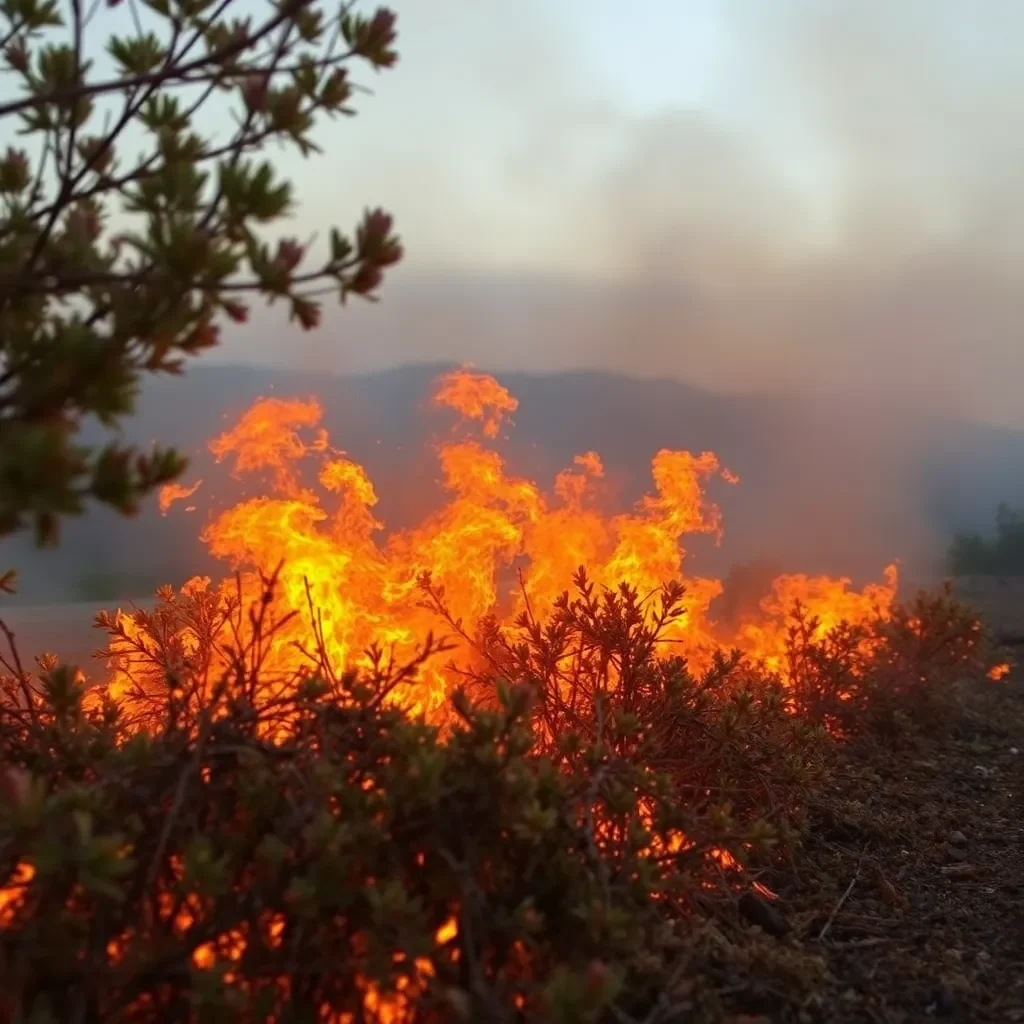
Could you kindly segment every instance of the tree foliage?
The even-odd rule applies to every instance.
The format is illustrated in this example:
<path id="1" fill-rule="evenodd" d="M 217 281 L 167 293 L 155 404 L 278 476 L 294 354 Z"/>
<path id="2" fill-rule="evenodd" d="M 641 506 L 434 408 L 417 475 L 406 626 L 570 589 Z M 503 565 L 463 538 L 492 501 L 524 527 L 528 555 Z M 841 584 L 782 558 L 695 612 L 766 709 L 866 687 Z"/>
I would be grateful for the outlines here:
<path id="1" fill-rule="evenodd" d="M 0 104 L 0 122 L 19 138 L 0 157 L 0 536 L 32 524 L 41 543 L 55 541 L 61 517 L 80 513 L 91 498 L 131 515 L 144 495 L 181 472 L 184 460 L 171 449 L 142 452 L 120 442 L 94 448 L 79 442 L 80 429 L 88 418 L 113 428 L 132 411 L 142 374 L 181 372 L 186 359 L 216 346 L 223 321 L 245 322 L 253 297 L 287 304 L 291 319 L 307 330 L 319 324 L 322 294 L 374 296 L 384 270 L 402 256 L 387 213 L 368 210 L 352 237 L 332 228 L 324 245 L 266 234 L 295 210 L 294 185 L 277 171 L 268 146 L 308 156 L 319 151 L 312 134 L 322 119 L 354 114 L 350 68 L 358 62 L 379 71 L 395 64 L 395 16 L 384 8 L 362 15 L 349 2 L 333 8 L 316 0 L 272 0 L 256 7 L 233 0 L 106 0 L 123 27 L 98 51 L 94 27 L 106 14 L 100 0 L 4 0 L 0 5 L 0 47 L 9 82 L 16 82 L 19 95 Z"/>
<path id="2" fill-rule="evenodd" d="M 950 573 L 956 576 L 983 575 L 1024 576 L 1024 510 L 1014 508 L 1001 502 L 996 511 L 994 535 L 987 537 L 975 532 L 961 532 L 955 536 L 947 553 L 947 563 Z"/>

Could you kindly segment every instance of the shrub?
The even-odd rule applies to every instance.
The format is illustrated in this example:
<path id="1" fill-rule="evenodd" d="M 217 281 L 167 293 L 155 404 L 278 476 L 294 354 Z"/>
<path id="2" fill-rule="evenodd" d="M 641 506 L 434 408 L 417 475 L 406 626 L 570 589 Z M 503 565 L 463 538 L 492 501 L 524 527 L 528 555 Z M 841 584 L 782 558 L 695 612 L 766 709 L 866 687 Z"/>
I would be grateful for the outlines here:
<path id="1" fill-rule="evenodd" d="M 951 721 L 960 682 L 968 679 L 982 679 L 992 671 L 997 661 L 978 616 L 969 607 L 954 600 L 949 583 L 937 594 L 920 593 L 908 604 L 895 604 L 886 615 L 854 625 L 842 622 L 818 637 L 817 621 L 796 607 L 787 642 L 787 673 L 790 678 L 795 709 L 803 716 L 823 724 L 837 734 L 941 729 Z"/>
<path id="2" fill-rule="evenodd" d="M 781 680 L 750 663 L 739 651 L 717 653 L 709 670 L 694 676 L 683 659 L 672 655 L 664 631 L 683 614 L 683 586 L 671 583 L 646 602 L 626 583 L 616 591 L 597 590 L 581 568 L 574 580 L 575 595 L 563 594 L 547 623 L 540 623 L 528 609 L 509 631 L 489 627 L 480 641 L 484 668 L 475 675 L 476 692 L 487 692 L 496 676 L 529 687 L 535 694 L 535 726 L 540 747 L 560 765 L 576 770 L 578 738 L 603 742 L 617 758 L 646 765 L 670 778 L 677 799 L 698 809 L 716 803 L 730 808 L 735 821 L 769 823 L 783 830 L 798 821 L 804 795 L 821 773 L 822 734 L 812 723 L 791 713 L 789 696 Z"/>
<path id="3" fill-rule="evenodd" d="M 648 749 L 609 701 L 606 730 L 578 727 L 554 737 L 537 727 L 539 688 L 493 678 L 491 707 L 476 707 L 462 690 L 453 696 L 451 720 L 442 727 L 416 720 L 401 707 L 402 686 L 415 665 L 332 678 L 312 665 L 280 687 L 252 687 L 267 640 L 259 607 L 246 616 L 234 608 L 235 627 L 252 626 L 223 677 L 207 688 L 178 673 L 134 720 L 108 695 L 90 696 L 73 674 L 61 669 L 7 679 L 8 710 L 0 734 L 5 762 L 19 771 L 21 795 L 0 814 L 0 874 L 6 890 L 0 960 L 11 1007 L 33 1019 L 206 1019 L 287 1020 L 332 1019 L 602 1020 L 647 1013 L 672 991 L 671 980 L 695 935 L 696 914 L 723 882 L 743 884 L 738 861 L 774 838 L 751 814 L 735 817 L 715 792 L 685 793 L 679 765 L 649 762 Z M 669 685 L 682 669 L 660 674 L 642 630 L 605 643 Z M 722 725 L 717 754 L 723 796 L 732 790 L 729 757 L 754 737 Z M 592 722 L 606 718 L 597 695 Z"/>
<path id="4" fill-rule="evenodd" d="M 940 594 L 855 631 L 841 624 L 820 640 L 797 609 L 786 684 L 738 654 L 720 655 L 699 678 L 662 648 L 664 629 L 678 615 L 682 588 L 667 585 L 650 605 L 628 587 L 599 592 L 581 571 L 546 623 L 526 611 L 510 632 L 489 623 L 473 641 L 478 654 L 442 723 L 426 723 L 405 706 L 419 668 L 446 648 L 428 638 L 416 663 L 396 666 L 379 651 L 361 672 L 333 673 L 314 640 L 287 679 L 262 674 L 278 626 L 272 576 L 263 599 L 250 609 L 208 591 L 164 595 L 158 610 L 133 622 L 104 620 L 148 667 L 126 690 L 87 692 L 76 674 L 46 662 L 34 676 L 9 660 L 0 730 L 6 800 L 0 807 L 0 975 L 8 1018 L 29 1020 L 504 1021 L 614 1022 L 723 1019 L 724 1007 L 760 1012 L 740 995 L 715 992 L 726 954 L 708 921 L 757 888 L 752 867 L 798 836 L 804 802 L 822 770 L 830 730 L 884 721 L 981 659 L 977 622 Z M 773 971 L 775 988 L 807 985 L 809 964 L 753 944 L 742 971 Z M 443 595 L 423 579 L 424 597 L 444 616 Z"/>

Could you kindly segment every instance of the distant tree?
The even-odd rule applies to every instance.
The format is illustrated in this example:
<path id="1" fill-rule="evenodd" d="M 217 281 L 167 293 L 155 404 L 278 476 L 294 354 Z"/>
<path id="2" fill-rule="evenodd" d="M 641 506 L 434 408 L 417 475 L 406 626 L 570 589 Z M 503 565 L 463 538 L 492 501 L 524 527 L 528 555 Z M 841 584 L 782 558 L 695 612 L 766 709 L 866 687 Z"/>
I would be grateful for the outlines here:
<path id="1" fill-rule="evenodd" d="M 145 454 L 121 443 L 91 447 L 80 443 L 80 427 L 89 416 L 112 428 L 132 412 L 143 373 L 180 373 L 185 359 L 216 346 L 223 317 L 244 323 L 250 295 L 284 301 L 303 330 L 319 324 L 321 294 L 373 296 L 385 268 L 401 259 L 401 247 L 383 210 L 367 211 L 353 238 L 331 229 L 324 259 L 310 265 L 310 240 L 265 237 L 266 230 L 294 210 L 293 187 L 262 154 L 273 140 L 306 156 L 319 151 L 311 136 L 319 116 L 352 115 L 349 67 L 356 60 L 382 70 L 397 62 L 395 16 L 385 8 L 363 16 L 349 2 L 329 11 L 320 0 L 264 0 L 264 8 L 237 0 L 123 0 L 124 33 L 110 35 L 100 53 L 89 33 L 103 0 L 0 0 L 0 48 L 8 79 L 21 93 L 0 103 L 0 125 L 26 139 L 33 153 L 12 146 L 0 154 L 0 537 L 33 525 L 38 544 L 55 543 L 61 518 L 80 513 L 90 498 L 132 515 L 143 496 L 182 472 L 185 462 L 176 452 L 158 447 Z M 106 8 L 122 7 L 122 0 L 105 0 Z"/>
<path id="2" fill-rule="evenodd" d="M 1024 576 L 1024 510 L 1013 508 L 1002 502 L 997 509 L 995 520 L 995 535 L 987 538 L 976 532 L 961 532 L 955 535 L 947 553 L 947 564 L 949 572 L 954 576 L 977 575 L 993 575 Z"/>

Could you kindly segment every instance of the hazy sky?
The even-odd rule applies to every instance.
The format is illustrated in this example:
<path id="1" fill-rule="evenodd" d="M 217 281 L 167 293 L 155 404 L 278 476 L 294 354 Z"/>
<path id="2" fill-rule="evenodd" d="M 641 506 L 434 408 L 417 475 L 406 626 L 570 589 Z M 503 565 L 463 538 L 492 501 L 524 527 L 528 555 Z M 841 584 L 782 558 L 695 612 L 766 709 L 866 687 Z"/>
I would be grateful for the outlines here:
<path id="1" fill-rule="evenodd" d="M 295 363 L 355 372 L 410 360 L 471 359 L 485 366 L 541 370 L 586 366 L 684 378 L 716 388 L 816 387 L 823 393 L 839 388 L 947 407 L 962 415 L 1024 425 L 1024 122 L 1024 5 L 1018 0 L 534 0 L 398 0 L 401 60 L 395 71 L 361 77 L 376 93 L 361 99 L 359 118 L 322 127 L 326 153 L 306 163 L 282 161 L 298 180 L 302 204 L 296 231 L 353 222 L 364 204 L 383 205 L 394 213 L 409 255 L 384 288 L 382 305 L 329 314 L 324 331 L 305 338 L 271 315 L 231 337 L 218 358 Z"/>

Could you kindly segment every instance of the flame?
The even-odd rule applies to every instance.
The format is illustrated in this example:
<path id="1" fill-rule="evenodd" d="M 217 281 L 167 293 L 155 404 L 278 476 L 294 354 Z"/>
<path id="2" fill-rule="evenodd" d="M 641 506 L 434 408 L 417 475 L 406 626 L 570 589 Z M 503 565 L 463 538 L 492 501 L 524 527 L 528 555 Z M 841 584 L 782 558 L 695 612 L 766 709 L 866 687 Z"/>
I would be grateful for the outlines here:
<path id="1" fill-rule="evenodd" d="M 1006 678 L 1011 673 L 1011 664 L 1004 662 L 992 667 L 987 674 L 989 679 L 993 681 L 1000 681 Z"/>
<path id="2" fill-rule="evenodd" d="M 778 627 L 780 623 L 792 618 L 793 610 L 798 606 L 804 608 L 809 618 L 817 620 L 816 633 L 819 637 L 843 622 L 854 624 L 870 620 L 874 616 L 885 616 L 895 600 L 898 587 L 898 566 L 894 563 L 885 568 L 882 583 L 869 584 L 861 591 L 851 590 L 849 578 L 811 577 L 801 574 L 789 574 L 777 577 L 773 582 L 771 591 L 760 603 L 760 621 L 747 622 L 740 626 L 735 641 L 736 645 L 774 671 L 784 671 L 786 657 L 787 631 Z"/>
<path id="3" fill-rule="evenodd" d="M 299 613 L 274 632 L 267 655 L 267 674 L 294 674 L 308 648 L 311 614 L 320 631 L 323 651 L 333 669 L 367 668 L 373 645 L 411 660 L 427 632 L 438 629 L 437 611 L 423 598 L 442 595 L 450 626 L 470 639 L 491 615 L 508 624 L 526 607 L 543 620 L 581 565 L 596 586 L 615 588 L 625 581 L 647 596 L 674 579 L 685 583 L 683 614 L 667 626 L 664 639 L 698 671 L 709 666 L 717 650 L 737 646 L 784 674 L 787 631 L 796 601 L 818 620 L 819 635 L 842 620 L 856 622 L 887 613 L 896 593 L 896 567 L 886 568 L 883 582 L 856 591 L 847 579 L 790 575 L 778 577 L 757 614 L 727 635 L 711 616 L 711 604 L 724 588 L 719 579 L 686 576 L 685 538 L 698 533 L 722 539 L 721 513 L 705 492 L 714 480 L 734 486 L 739 481 L 712 453 L 662 449 L 651 460 L 652 490 L 629 511 L 606 515 L 597 499 L 605 468 L 597 452 L 580 453 L 546 493 L 536 482 L 510 473 L 502 456 L 486 443 L 519 403 L 495 378 L 464 368 L 439 377 L 431 402 L 458 412 L 465 423 L 477 424 L 484 440 L 464 436 L 436 445 L 447 500 L 415 527 L 389 534 L 374 512 L 378 498 L 368 471 L 332 445 L 316 398 L 261 398 L 208 447 L 237 476 L 262 472 L 268 479 L 264 492 L 217 513 L 202 534 L 211 552 L 240 573 L 240 596 L 247 606 L 259 600 L 264 584 L 261 574 L 282 565 L 275 602 L 281 612 Z M 122 696 L 140 681 L 143 612 L 118 613 L 117 623 L 130 639 L 113 644 L 111 693 Z M 439 718 L 453 681 L 448 666 L 427 664 L 417 681 L 398 694 L 414 712 Z M 196 604 L 236 593 L 235 578 L 216 585 L 199 577 L 186 584 L 177 600 Z M 176 637 L 184 656 L 199 645 L 195 626 Z M 453 654 L 456 666 L 467 665 L 473 656 L 465 643 Z"/>
<path id="4" fill-rule="evenodd" d="M 9 926 L 21 904 L 26 888 L 35 876 L 35 867 L 27 861 L 21 861 L 15 867 L 11 875 L 8 886 L 0 887 L 0 930 Z"/>
<path id="5" fill-rule="evenodd" d="M 191 497 L 195 494 L 202 484 L 202 478 L 191 485 L 186 485 L 174 482 L 165 485 L 158 491 L 158 504 L 161 515 L 166 515 L 173 504 Z M 186 511 L 195 511 L 195 505 L 186 506 Z"/>
<path id="6" fill-rule="evenodd" d="M 418 957 L 413 961 L 411 973 L 398 976 L 393 992 L 383 992 L 373 981 L 357 976 L 357 983 L 362 996 L 364 1014 L 362 1019 L 380 1024 L 409 1024 L 414 1018 L 414 1000 L 424 990 L 436 973 L 433 962 L 427 957 Z M 241 961 L 248 944 L 244 929 L 236 929 L 197 947 L 192 956 L 193 965 L 200 970 L 212 970 L 220 961 L 228 965 Z M 272 949 L 280 945 L 286 926 L 281 915 L 271 915 L 262 924 L 263 939 Z M 436 930 L 434 938 L 436 946 L 441 947 L 453 941 L 458 936 L 458 923 L 452 916 Z M 192 922 L 192 916 L 184 911 L 175 922 L 175 931 L 187 930 Z M 329 1016 L 336 1024 L 354 1024 L 356 1017 L 343 1013 Z M 246 986 L 230 968 L 223 975 L 228 984 L 237 985 L 244 990 Z M 278 982 L 286 995 L 291 979 L 283 977 Z M 393 963 L 402 964 L 406 958 L 400 953 L 395 953 Z M 114 960 L 124 951 L 118 948 Z"/>
<path id="7" fill-rule="evenodd" d="M 366 1020 L 384 1024 L 405 1024 L 412 1020 L 412 1001 L 435 974 L 434 964 L 429 957 L 418 957 L 413 961 L 411 974 L 398 976 L 394 992 L 383 993 L 376 984 L 364 978 L 358 978 Z M 229 966 L 241 962 L 250 941 L 249 925 L 242 925 L 197 946 L 191 955 L 192 964 L 199 970 L 210 970 L 222 963 L 227 969 L 223 976 L 226 983 L 245 989 L 245 983 Z M 181 907 L 169 891 L 161 891 L 157 901 L 161 923 L 180 939 L 186 937 L 190 929 L 203 919 L 203 902 L 192 893 Z M 259 938 L 271 949 L 279 948 L 286 932 L 286 920 L 283 914 L 265 912 L 258 923 Z M 121 963 L 129 949 L 133 935 L 131 928 L 109 942 L 106 951 L 111 964 Z M 434 932 L 434 944 L 439 949 L 455 941 L 459 932 L 457 919 L 453 914 Z M 355 1018 L 341 1013 L 330 1018 L 340 1024 L 353 1024 Z M 34 872 L 29 864 L 19 880 L 23 885 L 32 879 Z M 286 997 L 291 979 L 283 977 L 277 981 Z M 180 859 L 172 858 L 172 868 L 179 877 L 183 868 Z M 404 963 L 404 955 L 396 952 L 393 963 Z"/>
<path id="8" fill-rule="evenodd" d="M 489 375 L 473 372 L 468 366 L 443 376 L 433 396 L 433 404 L 441 406 L 448 406 L 467 419 L 481 420 L 484 435 L 489 438 L 497 437 L 503 417 L 514 412 L 518 407 L 518 400 L 494 378 Z"/>

